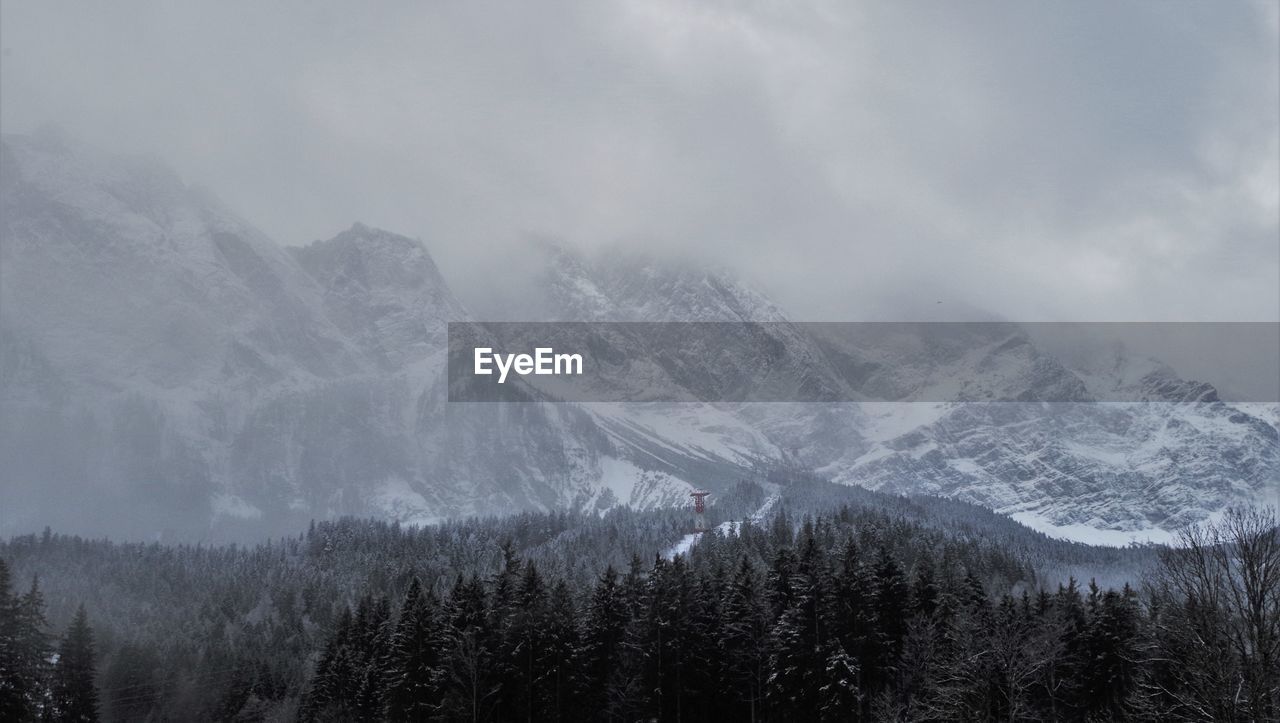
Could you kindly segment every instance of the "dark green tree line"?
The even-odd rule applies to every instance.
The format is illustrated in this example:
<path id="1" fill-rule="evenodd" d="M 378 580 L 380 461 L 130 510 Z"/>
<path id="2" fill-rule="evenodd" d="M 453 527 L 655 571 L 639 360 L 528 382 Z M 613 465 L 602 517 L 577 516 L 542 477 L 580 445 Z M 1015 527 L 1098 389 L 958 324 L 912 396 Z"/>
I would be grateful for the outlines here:
<path id="1" fill-rule="evenodd" d="M 46 632 L 45 603 L 37 579 L 33 578 L 28 591 L 21 595 L 12 594 L 9 566 L 0 558 L 0 721 L 48 721 L 74 723 L 92 723 L 98 720 L 95 658 L 93 636 L 82 605 L 61 642 L 55 649 L 50 635 Z"/>

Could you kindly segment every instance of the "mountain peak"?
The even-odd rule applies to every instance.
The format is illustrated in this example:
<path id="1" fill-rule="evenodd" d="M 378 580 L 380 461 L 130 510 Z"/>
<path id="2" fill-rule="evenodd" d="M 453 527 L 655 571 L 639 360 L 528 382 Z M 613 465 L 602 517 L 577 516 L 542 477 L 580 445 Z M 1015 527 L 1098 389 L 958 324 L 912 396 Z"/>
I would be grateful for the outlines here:
<path id="1" fill-rule="evenodd" d="M 394 367 L 428 355 L 434 344 L 442 344 L 446 321 L 467 318 L 467 313 L 448 286 L 426 248 L 419 240 L 356 222 L 348 229 L 329 239 L 290 249 L 294 259 L 322 286 L 327 314 L 343 332 L 358 340 L 364 349 L 386 366 Z"/>
<path id="2" fill-rule="evenodd" d="M 419 240 L 358 222 L 328 240 L 315 241 L 306 246 L 290 248 L 290 252 L 309 273 L 324 285 L 355 283 L 366 286 L 420 287 L 426 285 L 443 287 L 445 283 L 429 252 Z"/>
<path id="3" fill-rule="evenodd" d="M 591 256 L 547 242 L 541 246 L 548 256 L 539 283 L 546 289 L 554 318 L 579 321 L 607 320 L 614 321 L 642 320 L 650 321 L 787 321 L 786 314 L 772 300 L 742 284 L 728 270 L 689 266 L 636 253 L 598 253 Z"/>
<path id="4" fill-rule="evenodd" d="M 167 388 L 222 378 L 237 343 L 253 348 L 252 356 L 264 367 L 300 368 L 323 375 L 351 368 L 351 361 L 325 321 L 311 313 L 315 286 L 278 245 L 204 194 L 192 192 L 169 166 L 152 157 L 111 154 L 75 140 L 60 130 L 44 129 L 31 135 L 4 137 L 4 190 L 0 211 L 6 234 L 4 263 L 0 263 L 7 322 L 41 342 L 54 363 L 115 384 L 120 378 Z M 84 354 L 85 339 L 95 339 L 93 355 Z"/>

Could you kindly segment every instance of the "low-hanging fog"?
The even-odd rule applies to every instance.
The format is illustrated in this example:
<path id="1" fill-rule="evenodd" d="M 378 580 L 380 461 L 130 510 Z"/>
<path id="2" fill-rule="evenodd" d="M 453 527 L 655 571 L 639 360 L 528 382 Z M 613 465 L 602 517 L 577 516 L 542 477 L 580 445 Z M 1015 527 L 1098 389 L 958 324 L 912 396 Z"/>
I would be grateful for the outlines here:
<path id="1" fill-rule="evenodd" d="M 482 315 L 503 316 L 521 294 L 519 252 L 536 237 L 585 249 L 630 249 L 727 265 L 770 292 L 799 319 L 970 318 L 975 308 L 1018 320 L 1276 320 L 1280 311 L 1280 164 L 1280 15 L 1274 2 L 1173 6 L 1156 2 L 1109 5 L 993 3 L 922 7 L 897 3 L 687 3 L 388 4 L 369 14 L 339 3 L 69 4 L 54 2 L 4 5 L 1 121 L 5 132 L 26 132 L 49 121 L 98 146 L 158 155 L 280 241 L 291 246 L 330 236 L 357 220 L 422 238 L 468 304 Z"/>

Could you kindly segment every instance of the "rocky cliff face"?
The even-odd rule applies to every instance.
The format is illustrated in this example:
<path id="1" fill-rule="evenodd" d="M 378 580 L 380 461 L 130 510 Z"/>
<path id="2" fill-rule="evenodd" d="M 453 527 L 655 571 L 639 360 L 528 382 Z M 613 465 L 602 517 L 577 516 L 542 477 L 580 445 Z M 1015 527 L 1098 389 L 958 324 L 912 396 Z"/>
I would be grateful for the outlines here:
<path id="1" fill-rule="evenodd" d="M 716 430 L 734 429 L 721 418 L 727 415 L 759 435 L 759 440 L 736 448 L 745 455 L 803 465 L 837 481 L 895 492 L 936 494 L 979 503 L 1055 534 L 1111 542 L 1168 538 L 1179 526 L 1208 518 L 1232 504 L 1280 497 L 1280 446 L 1275 421 L 1277 404 L 1224 404 L 1211 384 L 1180 379 L 1170 367 L 1112 345 L 1088 355 L 1055 356 L 1019 325 L 995 322 L 916 331 L 914 325 L 803 325 L 786 344 L 794 368 L 843 390 L 842 397 L 866 400 L 856 404 L 684 405 L 666 415 L 670 438 L 744 439 L 740 434 L 715 435 Z M 603 274 L 582 261 L 565 262 L 562 251 L 553 260 L 551 289 L 589 289 L 593 318 L 630 318 L 625 311 L 607 311 L 614 299 L 634 299 L 660 318 L 711 320 L 735 318 L 737 309 L 756 309 L 760 320 L 786 319 L 777 308 L 729 281 L 703 283 L 702 299 L 654 265 Z M 671 428 L 671 419 L 684 419 L 682 427 Z M 681 292 L 661 295 L 656 290 L 674 288 Z M 1128 402 L 1097 401 L 1116 398 L 1143 400 Z M 701 353 L 696 345 L 688 346 L 691 357 Z"/>
<path id="2" fill-rule="evenodd" d="M 682 501 L 690 485 L 717 488 L 766 465 L 804 465 L 843 482 L 905 492 L 926 491 L 970 500 L 1081 536 L 1097 529 L 1139 535 L 1210 516 L 1230 503 L 1273 494 L 1280 471 L 1275 407 L 1222 404 L 1209 385 L 1179 379 L 1167 366 L 1122 355 L 1088 367 L 1057 357 L 1011 325 L 963 326 L 954 338 L 826 334 L 795 324 L 770 300 L 720 273 L 629 258 L 595 261 L 550 248 L 538 284 L 543 320 L 768 321 L 769 360 L 741 359 L 712 375 L 701 373 L 708 351 L 733 339 L 691 338 L 664 359 L 648 358 L 636 339 L 615 339 L 619 360 L 649 365 L 645 382 L 667 399 L 711 385 L 802 383 L 864 404 L 452 404 L 445 402 L 446 323 L 470 319 L 419 241 L 358 224 L 329 240 L 286 250 L 153 161 L 109 157 L 53 133 L 4 138 L 0 171 L 0 534 L 44 526 L 137 538 L 170 532 L 186 538 L 295 530 L 309 518 L 367 513 L 409 521 L 537 508 L 670 504 Z M 1184 399 L 1188 404 L 1093 404 L 1118 384 L 1141 390 L 1141 398 Z M 530 399 L 554 395 L 529 385 Z M 765 361 L 776 375 L 758 374 Z"/>
<path id="3" fill-rule="evenodd" d="M 582 410 L 552 405 L 447 405 L 443 387 L 446 323 L 468 318 L 420 242 L 360 225 L 309 247 L 285 250 L 153 161 L 110 157 L 53 133 L 4 139 L 0 328 L 3 338 L 0 526 L 6 534 L 52 524 L 67 529 L 139 537 L 170 533 L 190 538 L 243 530 L 285 532 L 313 517 L 374 514 L 419 521 L 454 515 L 630 502 L 653 504 L 678 494 L 682 485 L 665 475 L 620 464 L 605 432 Z"/>

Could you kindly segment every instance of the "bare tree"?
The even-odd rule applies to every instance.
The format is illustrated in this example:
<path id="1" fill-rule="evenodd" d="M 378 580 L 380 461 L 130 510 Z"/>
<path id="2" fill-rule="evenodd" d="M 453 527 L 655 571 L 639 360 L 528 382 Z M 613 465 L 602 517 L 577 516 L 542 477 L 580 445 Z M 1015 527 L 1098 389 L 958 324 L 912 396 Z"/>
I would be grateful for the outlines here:
<path id="1" fill-rule="evenodd" d="M 1165 659 L 1165 674 L 1153 681 L 1158 693 L 1168 702 L 1168 715 L 1186 718 L 1271 721 L 1280 718 L 1280 533 L 1274 508 L 1230 509 L 1219 522 L 1189 528 L 1180 535 L 1179 544 L 1164 553 L 1153 593 L 1158 634 Z"/>

